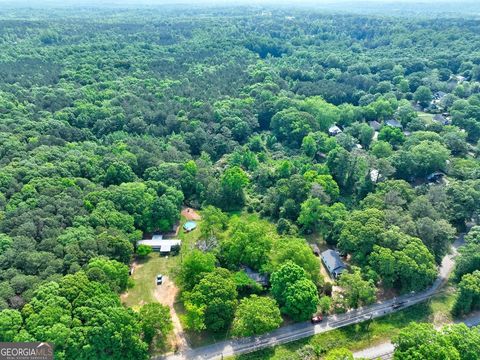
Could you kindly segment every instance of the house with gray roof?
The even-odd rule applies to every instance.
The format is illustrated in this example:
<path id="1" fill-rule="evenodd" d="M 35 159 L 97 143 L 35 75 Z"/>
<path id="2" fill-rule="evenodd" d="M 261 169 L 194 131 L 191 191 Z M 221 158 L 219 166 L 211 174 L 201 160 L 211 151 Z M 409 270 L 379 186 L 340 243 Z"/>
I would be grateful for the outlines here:
<path id="1" fill-rule="evenodd" d="M 374 120 L 369 122 L 369 126 L 376 131 L 379 131 L 382 125 L 380 122 Z"/>
<path id="2" fill-rule="evenodd" d="M 385 123 L 388 127 L 389 126 L 396 128 L 400 128 L 400 129 L 402 128 L 402 124 L 397 120 L 393 119 L 389 119 L 391 120 L 386 120 Z"/>
<path id="3" fill-rule="evenodd" d="M 433 121 L 442 125 L 447 125 L 451 124 L 451 121 L 446 117 L 442 114 L 437 114 L 433 117 Z"/>
<path id="4" fill-rule="evenodd" d="M 321 253 L 321 258 L 323 263 L 327 269 L 331 277 L 335 279 L 339 277 L 342 273 L 342 272 L 346 270 L 346 266 L 340 257 L 337 251 L 329 249 Z"/>

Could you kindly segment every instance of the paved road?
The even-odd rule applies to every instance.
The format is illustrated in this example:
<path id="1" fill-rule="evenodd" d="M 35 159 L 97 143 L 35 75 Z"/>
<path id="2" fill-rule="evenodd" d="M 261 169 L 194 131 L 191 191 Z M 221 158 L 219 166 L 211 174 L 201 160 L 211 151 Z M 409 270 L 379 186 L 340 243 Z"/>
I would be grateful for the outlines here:
<path id="1" fill-rule="evenodd" d="M 377 303 L 342 314 L 325 317 L 323 322 L 314 326 L 308 322 L 294 324 L 282 327 L 272 332 L 259 336 L 224 341 L 190 350 L 181 353 L 157 357 L 156 359 L 173 360 L 207 360 L 222 359 L 224 357 L 246 353 L 286 343 L 332 330 L 371 319 L 381 317 L 427 300 L 435 294 L 446 281 L 454 266 L 454 256 L 456 255 L 458 247 L 463 244 L 463 235 L 460 235 L 453 245 L 453 249 L 452 254 L 445 256 L 439 269 L 439 274 L 433 285 L 428 289 L 420 293 L 414 293 Z M 402 307 L 395 309 L 391 308 L 394 302 L 403 302 Z"/>

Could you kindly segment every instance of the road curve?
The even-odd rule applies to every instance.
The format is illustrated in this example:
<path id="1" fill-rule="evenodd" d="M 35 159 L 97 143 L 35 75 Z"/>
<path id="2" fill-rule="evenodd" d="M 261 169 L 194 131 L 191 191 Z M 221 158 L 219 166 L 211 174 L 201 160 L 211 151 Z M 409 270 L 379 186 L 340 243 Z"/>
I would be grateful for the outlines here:
<path id="1" fill-rule="evenodd" d="M 235 355 L 252 352 L 262 349 L 290 342 L 371 319 L 381 317 L 417 304 L 427 300 L 437 293 L 448 278 L 454 266 L 454 258 L 457 253 L 457 249 L 463 244 L 463 234 L 461 234 L 452 246 L 452 253 L 445 256 L 439 269 L 439 273 L 437 278 L 430 288 L 422 292 L 409 294 L 353 310 L 346 313 L 325 317 L 323 323 L 313 325 L 309 322 L 298 323 L 282 327 L 265 335 L 228 340 L 174 354 L 158 356 L 152 359 L 157 360 L 213 360 Z M 402 307 L 396 309 L 392 308 L 393 303 L 403 301 Z"/>

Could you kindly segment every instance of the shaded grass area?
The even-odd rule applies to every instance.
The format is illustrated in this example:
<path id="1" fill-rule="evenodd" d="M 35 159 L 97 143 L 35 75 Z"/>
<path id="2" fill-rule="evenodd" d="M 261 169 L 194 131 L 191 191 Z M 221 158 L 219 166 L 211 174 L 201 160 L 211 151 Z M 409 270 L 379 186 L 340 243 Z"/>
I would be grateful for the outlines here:
<path id="1" fill-rule="evenodd" d="M 412 322 L 435 322 L 436 319 L 441 318 L 446 320 L 451 320 L 449 313 L 454 300 L 454 296 L 453 291 L 449 290 L 436 296 L 427 302 L 413 306 L 402 311 L 371 321 L 370 323 L 366 322 L 349 326 L 283 345 L 258 351 L 258 352 L 236 356 L 231 359 L 242 360 L 261 360 L 265 359 L 282 360 L 304 360 L 302 356 L 298 354 L 298 350 L 307 345 L 311 345 L 315 348 L 317 353 L 324 353 L 335 348 L 344 347 L 354 351 L 369 347 L 387 340 L 398 334 L 400 330 Z"/>

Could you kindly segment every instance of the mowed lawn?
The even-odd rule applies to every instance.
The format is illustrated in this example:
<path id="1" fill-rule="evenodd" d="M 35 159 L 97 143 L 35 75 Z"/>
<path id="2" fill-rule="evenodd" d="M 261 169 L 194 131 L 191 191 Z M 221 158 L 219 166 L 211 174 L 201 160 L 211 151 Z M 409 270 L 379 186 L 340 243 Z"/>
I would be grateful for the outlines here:
<path id="1" fill-rule="evenodd" d="M 170 276 L 174 270 L 178 261 L 179 256 L 175 257 L 160 257 L 158 253 L 152 252 L 146 259 L 138 260 L 133 276 L 132 274 L 133 286 L 126 292 L 128 293 L 122 295 L 122 302 L 129 307 L 135 308 L 147 303 L 156 302 L 153 292 L 154 292 L 156 286 L 156 275 L 161 274 Z"/>
<path id="2" fill-rule="evenodd" d="M 175 282 L 177 282 L 178 273 L 183 254 L 193 247 L 200 234 L 200 230 L 201 222 L 197 222 L 198 225 L 196 229 L 188 233 L 184 232 L 183 228 L 179 231 L 178 238 L 182 240 L 182 248 L 180 254 L 176 256 L 160 256 L 158 252 L 152 252 L 149 256 L 144 259 L 138 259 L 134 273 L 131 277 L 133 285 L 126 293 L 122 294 L 121 298 L 123 304 L 129 307 L 136 308 L 146 303 L 157 302 L 153 294 L 156 287 L 156 275 L 161 274 L 169 276 Z M 182 218 L 180 226 L 185 223 L 186 219 Z"/>
<path id="3" fill-rule="evenodd" d="M 430 121 L 430 122 L 434 120 L 433 119 L 434 115 L 432 114 L 418 111 L 417 114 L 420 119 Z"/>

